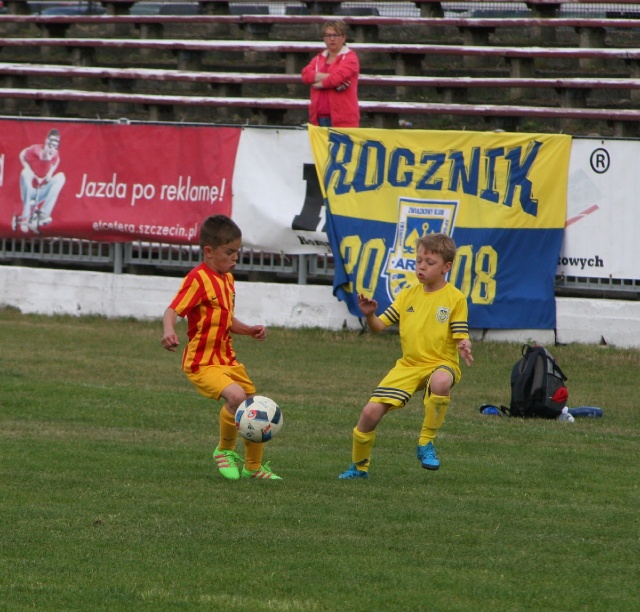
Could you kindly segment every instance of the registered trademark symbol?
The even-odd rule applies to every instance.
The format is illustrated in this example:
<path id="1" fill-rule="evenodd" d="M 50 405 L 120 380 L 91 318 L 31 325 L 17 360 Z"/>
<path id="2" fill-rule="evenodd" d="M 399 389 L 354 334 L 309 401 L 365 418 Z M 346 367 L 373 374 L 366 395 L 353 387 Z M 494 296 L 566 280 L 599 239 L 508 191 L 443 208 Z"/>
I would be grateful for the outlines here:
<path id="1" fill-rule="evenodd" d="M 603 148 L 598 148 L 593 151 L 590 158 L 590 164 L 593 171 L 599 174 L 602 174 L 608 171 L 611 161 L 610 156 L 607 150 Z"/>

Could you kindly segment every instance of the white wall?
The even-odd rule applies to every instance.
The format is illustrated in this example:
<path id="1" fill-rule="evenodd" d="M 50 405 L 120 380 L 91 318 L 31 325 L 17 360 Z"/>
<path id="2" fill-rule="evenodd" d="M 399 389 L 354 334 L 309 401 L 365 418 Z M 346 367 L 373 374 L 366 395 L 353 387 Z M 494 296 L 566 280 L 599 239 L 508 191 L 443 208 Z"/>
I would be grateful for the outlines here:
<path id="1" fill-rule="evenodd" d="M 160 318 L 180 284 L 180 278 L 92 272 L 84 272 L 8 266 L 0 266 L 0 305 L 17 307 L 22 313 L 85 315 L 102 315 L 109 318 L 130 317 L 147 320 Z M 333 297 L 331 287 L 327 286 L 245 282 L 236 282 L 237 300 L 236 315 L 246 323 L 288 327 L 320 327 L 328 329 L 360 329 L 359 320 L 348 313 L 346 306 Z M 640 348 L 640 303 L 620 300 L 594 300 L 578 298 L 557 298 L 557 340 L 562 343 L 600 344 L 602 340 L 611 345 Z M 473 330 L 472 337 L 492 340 L 521 342 L 533 340 L 546 344 L 554 343 L 554 330 Z"/>

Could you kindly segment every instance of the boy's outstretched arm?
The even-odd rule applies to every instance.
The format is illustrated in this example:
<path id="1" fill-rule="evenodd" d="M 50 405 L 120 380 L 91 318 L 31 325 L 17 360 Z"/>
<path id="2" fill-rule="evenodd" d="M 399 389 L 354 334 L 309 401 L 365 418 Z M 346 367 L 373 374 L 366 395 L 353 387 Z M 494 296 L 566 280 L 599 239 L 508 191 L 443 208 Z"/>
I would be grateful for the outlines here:
<path id="1" fill-rule="evenodd" d="M 463 339 L 458 342 L 458 349 L 467 366 L 471 366 L 474 360 L 471 351 L 471 343 L 469 339 Z"/>
<path id="2" fill-rule="evenodd" d="M 164 328 L 163 336 L 161 340 L 162 346 L 167 350 L 174 352 L 179 344 L 179 340 L 175 330 L 175 326 L 177 319 L 177 312 L 171 308 L 167 308 L 163 316 L 163 330 Z"/>
<path id="3" fill-rule="evenodd" d="M 373 333 L 378 333 L 386 329 L 386 325 L 382 321 L 376 314 L 376 312 L 378 305 L 377 301 L 371 298 L 367 298 L 364 294 L 358 294 L 358 304 L 362 312 L 365 316 L 366 321 L 369 328 Z"/>
<path id="4" fill-rule="evenodd" d="M 240 335 L 248 335 L 258 340 L 263 341 L 267 338 L 267 330 L 265 326 L 261 325 L 257 325 L 251 326 L 244 323 L 234 317 L 230 329 L 232 333 Z"/>

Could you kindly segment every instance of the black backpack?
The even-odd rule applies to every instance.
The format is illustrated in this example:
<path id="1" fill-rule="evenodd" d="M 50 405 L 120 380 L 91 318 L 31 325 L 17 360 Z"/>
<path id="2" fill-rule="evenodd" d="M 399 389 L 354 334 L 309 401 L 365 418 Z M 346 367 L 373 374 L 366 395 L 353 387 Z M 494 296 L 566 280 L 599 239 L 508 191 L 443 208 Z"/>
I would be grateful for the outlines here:
<path id="1" fill-rule="evenodd" d="M 515 416 L 528 418 L 533 417 L 553 419 L 558 417 L 567 403 L 568 391 L 565 385 L 566 377 L 554 358 L 547 349 L 538 345 L 532 346 L 525 344 L 522 348 L 522 357 L 513 367 L 511 375 L 511 400 L 509 408 L 502 406 L 502 412 L 509 416 Z"/>

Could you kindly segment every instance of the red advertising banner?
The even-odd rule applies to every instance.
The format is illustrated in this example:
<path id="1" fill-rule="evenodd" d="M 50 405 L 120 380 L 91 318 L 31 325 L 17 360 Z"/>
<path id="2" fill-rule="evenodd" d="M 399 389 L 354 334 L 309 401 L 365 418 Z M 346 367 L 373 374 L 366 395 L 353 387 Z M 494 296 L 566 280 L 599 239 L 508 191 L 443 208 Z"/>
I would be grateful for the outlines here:
<path id="1" fill-rule="evenodd" d="M 232 183 L 237 150 L 241 132 L 240 128 L 168 125 L 133 125 L 8 120 L 2 122 L 0 136 L 0 237 L 60 236 L 114 242 L 144 241 L 181 244 L 198 244 L 200 222 L 212 214 L 232 214 Z"/>

